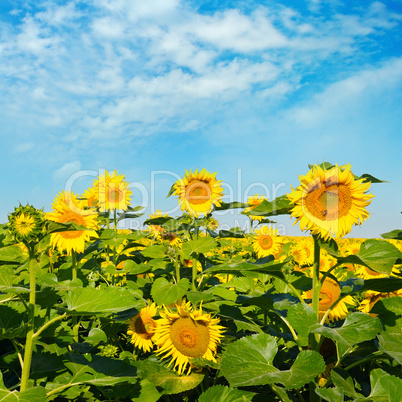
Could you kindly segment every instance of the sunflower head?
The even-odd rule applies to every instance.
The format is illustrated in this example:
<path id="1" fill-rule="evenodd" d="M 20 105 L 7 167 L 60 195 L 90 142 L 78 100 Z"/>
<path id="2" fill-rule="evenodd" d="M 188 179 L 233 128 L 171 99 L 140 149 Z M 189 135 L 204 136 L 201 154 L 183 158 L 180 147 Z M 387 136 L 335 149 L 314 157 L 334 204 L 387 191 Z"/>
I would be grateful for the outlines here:
<path id="1" fill-rule="evenodd" d="M 253 235 L 253 248 L 258 258 L 262 258 L 270 255 L 274 255 L 278 253 L 281 249 L 282 244 L 280 238 L 277 233 L 278 233 L 278 229 L 274 229 L 268 226 L 264 226 L 259 229 L 257 229 Z"/>
<path id="2" fill-rule="evenodd" d="M 212 174 L 203 169 L 199 172 L 197 168 L 194 172 L 190 171 L 187 171 L 184 177 L 176 182 L 173 187 L 174 189 L 173 194 L 179 197 L 179 202 L 183 211 L 187 211 L 192 216 L 198 217 L 201 214 L 206 215 L 211 212 L 214 205 L 220 206 L 223 195 L 223 189 L 221 185 L 221 181 L 217 181 L 215 177 L 216 173 Z"/>
<path id="3" fill-rule="evenodd" d="M 312 234 L 317 234 L 326 239 L 330 237 L 342 237 L 350 232 L 352 226 L 362 222 L 370 216 L 365 207 L 369 205 L 373 196 L 365 193 L 369 190 L 370 182 L 364 182 L 364 179 L 355 179 L 349 164 L 341 167 L 336 165 L 327 169 L 322 165 L 314 165 L 307 175 L 298 177 L 301 184 L 287 196 L 295 204 L 290 214 L 297 219 L 295 223 L 300 222 L 301 230 L 310 230 Z"/>
<path id="4" fill-rule="evenodd" d="M 128 323 L 129 325 L 128 329 L 127 334 L 131 336 L 131 342 L 136 347 L 143 350 L 144 352 L 148 352 L 152 350 L 153 346 L 153 339 L 157 325 L 157 321 L 153 319 L 157 312 L 157 308 L 155 303 L 154 303 L 141 309 L 140 313 L 131 318 Z"/>
<path id="5" fill-rule="evenodd" d="M 23 206 L 21 205 L 15 209 L 13 213 L 9 214 L 9 219 L 8 228 L 11 235 L 17 242 L 28 243 L 34 242 L 39 240 L 39 236 L 42 234 L 44 226 L 45 216 L 42 210 L 39 210 L 30 205 Z"/>
<path id="6" fill-rule="evenodd" d="M 346 304 L 355 305 L 355 300 L 350 296 L 346 296 L 333 306 L 333 304 L 337 301 L 341 294 L 341 290 L 340 286 L 337 281 L 336 281 L 331 278 L 327 277 L 322 284 L 319 296 L 319 310 L 320 320 L 324 315 L 330 309 L 327 320 L 332 321 L 340 319 L 344 319 L 348 313 L 348 309 Z M 303 293 L 302 296 L 305 299 L 311 299 L 313 294 L 312 290 Z"/>
<path id="7" fill-rule="evenodd" d="M 100 211 L 119 210 L 127 210 L 128 206 L 130 206 L 132 192 L 129 187 L 129 183 L 126 182 L 124 175 L 119 175 L 115 169 L 112 173 L 106 171 L 104 175 L 100 175 L 97 180 L 94 181 L 93 188 L 88 191 L 88 201 L 96 202 Z"/>
<path id="8" fill-rule="evenodd" d="M 169 367 L 171 364 L 181 374 L 191 372 L 191 359 L 199 357 L 215 362 L 215 355 L 218 344 L 223 336 L 224 327 L 218 325 L 219 319 L 210 317 L 211 315 L 203 312 L 201 305 L 198 310 L 193 308 L 190 302 L 184 303 L 177 305 L 176 312 L 166 307 L 160 312 L 161 318 L 156 329 L 154 342 L 158 347 L 157 354 L 166 357 L 170 357 Z"/>
<path id="9" fill-rule="evenodd" d="M 95 210 L 86 208 L 83 201 L 79 200 L 75 194 L 71 191 L 67 192 L 59 193 L 52 205 L 53 212 L 46 213 L 46 219 L 56 222 L 63 223 L 74 223 L 89 230 L 76 230 L 56 232 L 51 234 L 51 243 L 53 248 L 57 248 L 61 251 L 65 249 L 69 255 L 72 251 L 83 252 L 85 247 L 85 242 L 92 237 L 98 237 L 95 230 L 98 229 L 98 215 Z"/>

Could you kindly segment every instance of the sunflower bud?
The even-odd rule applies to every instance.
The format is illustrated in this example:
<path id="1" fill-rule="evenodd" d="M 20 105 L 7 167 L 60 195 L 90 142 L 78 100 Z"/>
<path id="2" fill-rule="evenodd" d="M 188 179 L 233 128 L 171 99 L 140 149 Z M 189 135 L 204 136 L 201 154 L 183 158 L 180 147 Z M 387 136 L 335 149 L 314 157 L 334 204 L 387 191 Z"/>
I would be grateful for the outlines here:
<path id="1" fill-rule="evenodd" d="M 19 208 L 15 208 L 14 212 L 9 215 L 8 229 L 13 238 L 18 242 L 29 243 L 38 241 L 40 236 L 43 231 L 44 220 L 45 220 L 43 211 L 36 208 L 30 205 L 23 206 L 20 204 Z"/>

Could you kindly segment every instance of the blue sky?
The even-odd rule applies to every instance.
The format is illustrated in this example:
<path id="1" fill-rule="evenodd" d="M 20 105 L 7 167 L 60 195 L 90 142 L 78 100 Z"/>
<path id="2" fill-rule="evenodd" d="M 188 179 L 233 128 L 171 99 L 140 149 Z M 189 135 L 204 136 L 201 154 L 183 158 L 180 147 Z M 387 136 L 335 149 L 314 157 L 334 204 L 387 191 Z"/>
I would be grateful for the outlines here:
<path id="1" fill-rule="evenodd" d="M 272 197 L 284 194 L 299 183 L 298 176 L 307 173 L 308 164 L 326 161 L 340 164 L 351 163 L 355 174 L 369 173 L 390 183 L 372 185 L 375 197 L 368 209 L 372 216 L 363 225 L 352 230 L 352 237 L 377 237 L 382 233 L 402 227 L 401 129 L 402 125 L 402 1 L 359 1 L 321 0 L 291 1 L 99 0 L 95 1 L 5 0 L 0 3 L 0 117 L 2 188 L 0 203 L 0 222 L 5 222 L 16 205 L 29 203 L 48 212 L 57 193 L 68 186 L 78 194 L 91 184 L 97 173 L 116 169 L 127 177 L 133 188 L 133 205 L 144 205 L 148 213 L 157 208 L 177 215 L 175 198 L 165 199 L 171 185 L 186 169 L 205 168 L 225 182 L 225 201 L 246 201 L 248 196 L 257 193 Z M 277 219 L 283 234 L 301 235 L 287 215 Z M 223 225 L 243 225 L 242 217 L 233 213 L 217 217 Z"/>

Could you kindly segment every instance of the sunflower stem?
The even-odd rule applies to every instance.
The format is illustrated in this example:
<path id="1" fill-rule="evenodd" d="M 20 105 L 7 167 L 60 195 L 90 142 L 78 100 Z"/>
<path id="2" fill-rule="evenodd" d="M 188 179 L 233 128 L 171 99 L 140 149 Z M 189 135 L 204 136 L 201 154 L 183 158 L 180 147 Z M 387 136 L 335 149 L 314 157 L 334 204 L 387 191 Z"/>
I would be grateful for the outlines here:
<path id="1" fill-rule="evenodd" d="M 317 235 L 313 235 L 314 245 L 314 253 L 313 276 L 313 284 L 312 305 L 314 313 L 316 317 L 317 322 L 319 322 L 319 307 L 321 284 L 319 276 L 320 262 L 320 247 Z M 318 401 L 321 399 L 315 392 L 317 385 L 315 381 L 311 381 L 309 385 L 309 396 L 311 402 Z M 320 338 L 319 334 L 310 334 L 310 339 L 311 349 L 317 351 L 319 346 Z"/>
<path id="2" fill-rule="evenodd" d="M 177 251 L 175 251 L 175 262 L 174 260 L 175 264 L 176 276 L 176 281 L 179 282 L 180 280 L 180 264 L 179 264 Z"/>
<path id="3" fill-rule="evenodd" d="M 32 358 L 33 351 L 34 319 L 35 312 L 36 294 L 36 278 L 35 269 L 36 261 L 34 247 L 33 245 L 28 245 L 29 255 L 29 267 L 30 287 L 28 317 L 27 331 L 25 348 L 24 355 L 20 389 L 21 392 L 28 388 L 28 383 Z"/>
<path id="4" fill-rule="evenodd" d="M 196 282 L 197 274 L 197 258 L 194 257 L 192 261 L 192 290 L 195 291 L 197 290 Z"/>
<path id="5" fill-rule="evenodd" d="M 77 260 L 76 251 L 74 250 L 73 249 L 71 254 L 72 260 L 72 280 L 76 279 L 77 277 Z"/>

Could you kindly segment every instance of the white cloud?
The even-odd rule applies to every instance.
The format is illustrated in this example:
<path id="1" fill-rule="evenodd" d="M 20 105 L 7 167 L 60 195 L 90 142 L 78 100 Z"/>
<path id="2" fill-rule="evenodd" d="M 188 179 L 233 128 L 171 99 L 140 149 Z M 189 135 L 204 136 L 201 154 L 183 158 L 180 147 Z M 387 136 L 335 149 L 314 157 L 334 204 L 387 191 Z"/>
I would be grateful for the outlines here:
<path id="1" fill-rule="evenodd" d="M 296 124 L 305 127 L 319 126 L 325 121 L 338 115 L 341 120 L 343 115 L 355 113 L 366 99 L 374 99 L 382 94 L 396 90 L 402 86 L 402 58 L 395 58 L 376 68 L 369 68 L 360 71 L 356 74 L 342 80 L 336 82 L 330 85 L 322 92 L 315 95 L 306 105 L 290 109 L 287 113 L 287 118 Z"/>
<path id="2" fill-rule="evenodd" d="M 81 166 L 82 166 L 80 161 L 72 161 L 74 162 L 70 162 L 66 163 L 58 169 L 53 172 L 53 179 L 58 182 L 64 181 L 68 179 L 69 177 L 75 173 L 76 173 L 81 170 Z"/>

